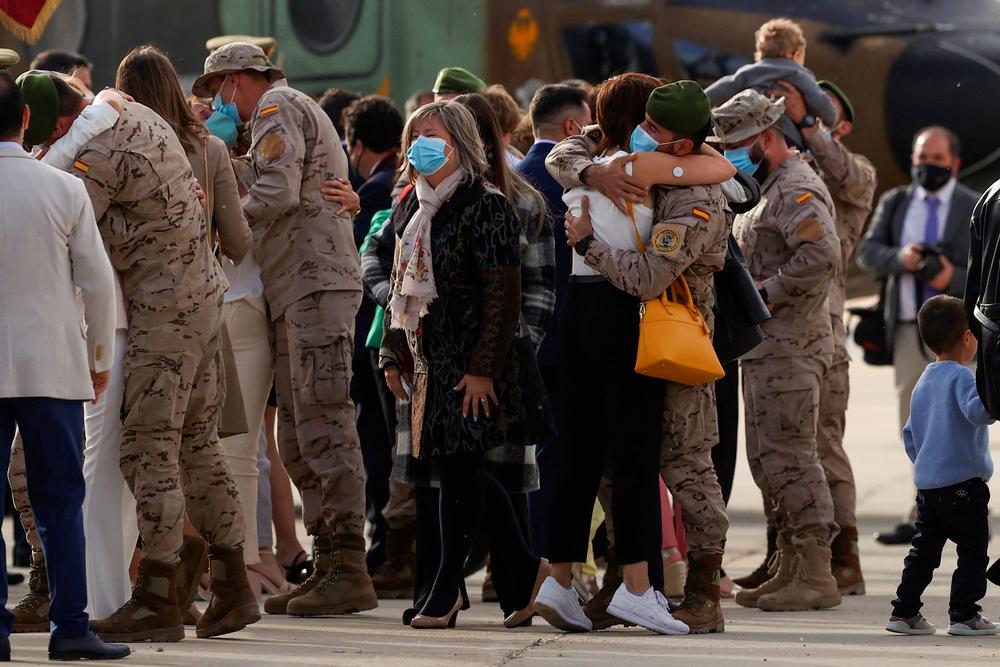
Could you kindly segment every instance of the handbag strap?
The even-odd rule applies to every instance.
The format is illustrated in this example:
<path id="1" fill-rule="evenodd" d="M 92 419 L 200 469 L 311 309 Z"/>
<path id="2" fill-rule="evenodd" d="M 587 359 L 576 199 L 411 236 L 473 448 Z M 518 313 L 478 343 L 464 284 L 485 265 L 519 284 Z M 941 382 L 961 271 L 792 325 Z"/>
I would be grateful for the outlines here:
<path id="1" fill-rule="evenodd" d="M 213 185 L 210 177 L 208 156 L 209 146 L 209 140 L 207 135 L 203 137 L 203 171 L 207 203 L 206 220 L 206 226 L 209 248 L 213 247 L 212 221 L 213 215 Z"/>
<path id="2" fill-rule="evenodd" d="M 663 293 L 659 298 L 662 301 L 669 300 L 683 305 L 689 308 L 695 308 L 693 299 L 688 282 L 683 274 L 679 274 L 675 280 Z M 636 237 L 638 248 L 640 253 L 644 253 L 646 248 L 636 223 L 633 206 L 632 202 L 626 202 L 627 209 Z"/>

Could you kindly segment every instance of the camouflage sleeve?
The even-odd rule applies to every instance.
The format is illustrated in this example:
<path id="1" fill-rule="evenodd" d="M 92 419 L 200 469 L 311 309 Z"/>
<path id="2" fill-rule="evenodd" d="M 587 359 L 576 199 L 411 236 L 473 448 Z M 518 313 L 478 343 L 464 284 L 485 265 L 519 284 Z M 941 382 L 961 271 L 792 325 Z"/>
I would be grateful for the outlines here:
<path id="1" fill-rule="evenodd" d="M 90 198 L 96 220 L 100 223 L 104 215 L 122 188 L 123 158 L 122 154 L 114 152 L 102 146 L 85 147 L 76 157 L 69 172 L 82 179 Z"/>
<path id="2" fill-rule="evenodd" d="M 238 184 L 244 191 L 248 191 L 254 184 L 256 177 L 250 155 L 243 156 L 232 158 L 232 164 Z"/>
<path id="3" fill-rule="evenodd" d="M 305 143 L 301 128 L 301 114 L 289 101 L 278 99 L 275 103 L 263 104 L 254 123 L 251 155 L 259 175 L 245 198 L 243 209 L 251 228 L 270 223 L 288 211 L 299 206 L 303 167 L 305 158 Z"/>
<path id="4" fill-rule="evenodd" d="M 804 138 L 809 149 L 820 168 L 827 186 L 834 197 L 857 207 L 870 210 L 877 184 L 877 176 L 874 168 L 865 156 L 852 153 L 839 141 L 819 130 Z"/>
<path id="5" fill-rule="evenodd" d="M 711 247 L 719 237 L 717 226 L 727 224 L 726 218 L 717 201 L 696 195 L 699 189 L 657 189 L 657 214 L 645 252 L 612 248 L 605 243 L 595 239 L 590 244 L 585 259 L 587 264 L 597 270 L 619 289 L 645 300 L 653 298 L 664 292 L 674 280 Z M 659 200 L 664 197 L 675 198 L 668 207 Z"/>
<path id="6" fill-rule="evenodd" d="M 555 180 L 564 188 L 577 187 L 585 185 L 581 179 L 582 173 L 586 168 L 593 165 L 593 157 L 596 153 L 597 143 L 594 132 L 588 132 L 587 134 L 571 136 L 556 144 L 545 160 L 546 168 Z"/>
<path id="7" fill-rule="evenodd" d="M 776 203 L 777 209 L 773 212 L 778 228 L 792 254 L 778 270 L 777 274 L 765 280 L 761 286 L 767 291 L 769 304 L 778 305 L 795 299 L 809 292 L 832 277 L 840 261 L 840 248 L 831 210 L 819 194 L 806 189 L 791 193 L 783 193 L 781 201 Z"/>

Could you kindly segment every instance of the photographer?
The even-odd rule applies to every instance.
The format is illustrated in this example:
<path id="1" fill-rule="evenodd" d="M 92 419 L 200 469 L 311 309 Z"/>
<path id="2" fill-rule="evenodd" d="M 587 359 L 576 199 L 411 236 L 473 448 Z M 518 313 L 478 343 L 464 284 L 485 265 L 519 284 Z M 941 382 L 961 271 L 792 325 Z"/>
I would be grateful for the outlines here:
<path id="1" fill-rule="evenodd" d="M 940 292 L 962 298 L 965 287 L 970 240 L 968 223 L 979 194 L 955 180 L 961 164 L 959 140 L 953 132 L 941 126 L 931 126 L 919 131 L 914 137 L 911 169 L 913 183 L 887 191 L 880 199 L 868 234 L 858 248 L 859 263 L 883 281 L 883 304 L 888 342 L 892 350 L 901 430 L 909 416 L 910 398 L 916 381 L 933 357 L 922 345 L 917 330 L 916 315 L 923 302 Z M 908 544 L 915 531 L 911 516 L 891 532 L 876 534 L 882 544 Z"/>

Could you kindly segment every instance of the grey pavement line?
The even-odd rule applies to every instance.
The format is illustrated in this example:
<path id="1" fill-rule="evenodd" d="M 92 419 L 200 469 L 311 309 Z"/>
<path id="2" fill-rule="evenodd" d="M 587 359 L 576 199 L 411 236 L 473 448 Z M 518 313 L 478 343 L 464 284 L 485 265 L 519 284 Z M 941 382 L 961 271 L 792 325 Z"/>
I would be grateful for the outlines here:
<path id="1" fill-rule="evenodd" d="M 522 657 L 535 648 L 547 645 L 555 642 L 568 635 L 564 633 L 559 633 L 540 637 L 527 645 L 507 652 L 500 660 L 494 663 L 492 667 L 502 667 L 507 664 Z"/>

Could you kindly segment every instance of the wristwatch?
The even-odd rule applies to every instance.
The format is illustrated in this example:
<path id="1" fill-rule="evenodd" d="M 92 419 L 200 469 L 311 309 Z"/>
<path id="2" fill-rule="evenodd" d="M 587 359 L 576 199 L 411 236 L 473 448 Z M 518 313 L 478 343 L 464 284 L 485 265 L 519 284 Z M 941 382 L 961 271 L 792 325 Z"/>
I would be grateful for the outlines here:
<path id="1" fill-rule="evenodd" d="M 816 125 L 818 119 L 812 114 L 808 113 L 802 117 L 802 119 L 796 125 L 799 129 L 803 129 L 810 128 Z"/>
<path id="2" fill-rule="evenodd" d="M 587 252 L 592 241 L 594 241 L 594 235 L 587 235 L 579 240 L 574 246 L 574 249 L 577 254 L 581 256 L 585 256 Z"/>

